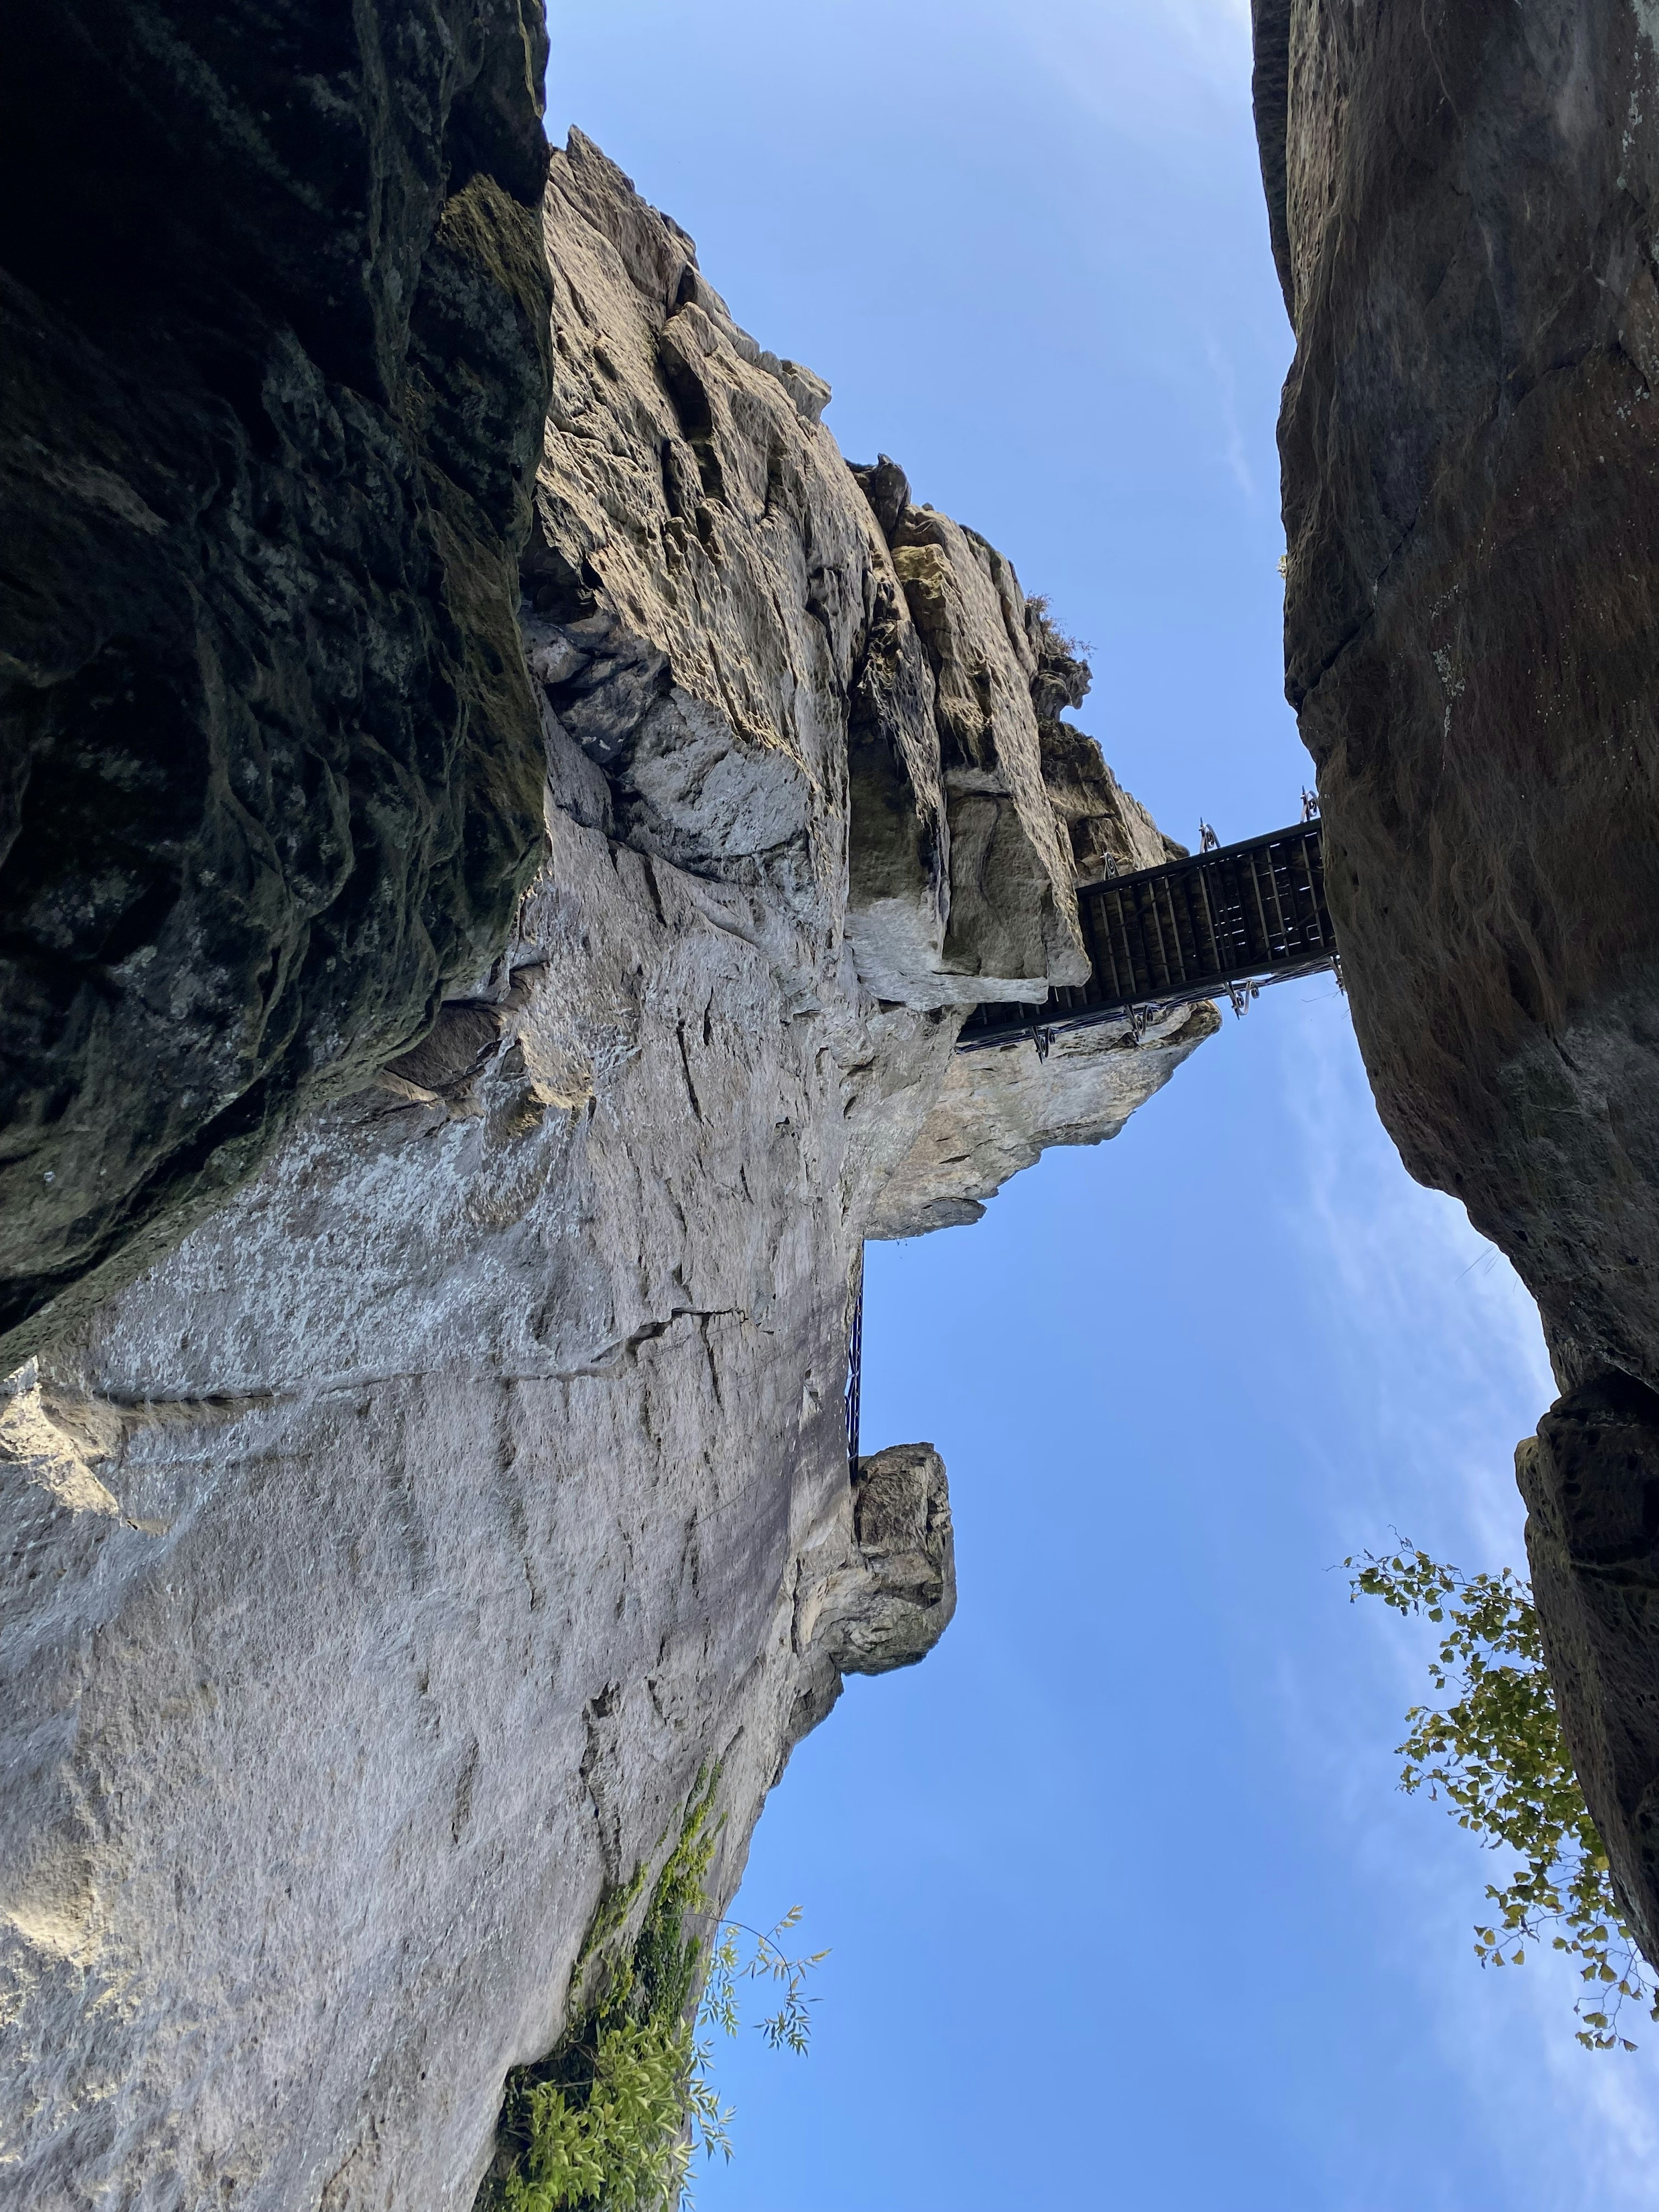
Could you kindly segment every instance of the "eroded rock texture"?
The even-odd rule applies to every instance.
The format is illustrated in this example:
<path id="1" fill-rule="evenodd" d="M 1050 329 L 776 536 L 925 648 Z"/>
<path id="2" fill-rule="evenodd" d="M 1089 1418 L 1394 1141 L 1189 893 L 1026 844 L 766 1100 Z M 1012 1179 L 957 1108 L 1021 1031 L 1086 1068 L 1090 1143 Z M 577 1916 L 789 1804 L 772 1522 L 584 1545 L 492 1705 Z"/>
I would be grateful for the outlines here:
<path id="1" fill-rule="evenodd" d="M 496 949 L 538 854 L 542 771 L 535 708 L 515 636 L 516 572 L 547 393 L 546 280 L 535 229 L 547 159 L 539 98 L 547 52 L 539 0 L 428 0 L 349 7 L 39 0 L 9 10 L 0 96 L 0 1362 L 9 1365 L 167 1243 L 249 1171 L 306 1105 L 348 1088 L 428 1023 L 446 988 Z"/>
<path id="2" fill-rule="evenodd" d="M 916 1660 L 948 1620 L 956 1593 L 943 1466 L 925 1444 L 870 1453 L 850 1483 L 842 1417 L 850 1305 L 864 1236 L 959 1218 L 1043 1144 L 1109 1135 L 1213 1024 L 1207 1008 L 1169 1023 L 1151 1048 L 1109 1025 L 1037 1062 L 1030 1045 L 956 1058 L 959 1023 L 981 996 L 1039 998 L 1077 962 L 1071 855 L 1162 858 L 1159 835 L 1056 712 L 1084 681 L 1003 560 L 973 534 L 915 505 L 890 463 L 851 472 L 820 421 L 825 387 L 746 337 L 699 273 L 690 242 L 579 137 L 552 163 L 544 230 L 553 274 L 554 388 L 522 608 L 546 772 L 541 868 L 509 933 L 374 1084 L 309 1113 L 216 1216 L 18 1371 L 0 1412 L 9 1567 L 0 1698 L 9 2190 L 40 2210 L 222 2202 L 258 2212 L 468 2207 L 489 2156 L 505 2074 L 556 2043 L 576 1953 L 602 1899 L 667 1850 L 701 1772 L 717 1768 L 725 1826 L 714 1885 L 729 1895 L 763 1796 L 848 1672 Z"/>
<path id="3" fill-rule="evenodd" d="M 1320 772 L 1328 884 L 1360 1042 L 1382 1114 L 1412 1173 L 1457 1194 L 1538 1297 L 1565 1399 L 1524 1457 L 1540 1601 L 1575 1758 L 1651 1954 L 1659 1918 L 1659 1853 L 1643 1807 L 1659 1772 L 1638 1687 L 1654 1667 L 1654 1632 L 1620 1558 L 1658 1437 L 1645 1428 L 1659 1372 L 1659 95 L 1652 9 L 1625 0 L 1431 0 L 1424 7 L 1355 9 L 1316 0 L 1256 0 L 1256 103 L 1275 253 L 1298 342 L 1279 424 L 1288 552 L 1287 687 Z"/>

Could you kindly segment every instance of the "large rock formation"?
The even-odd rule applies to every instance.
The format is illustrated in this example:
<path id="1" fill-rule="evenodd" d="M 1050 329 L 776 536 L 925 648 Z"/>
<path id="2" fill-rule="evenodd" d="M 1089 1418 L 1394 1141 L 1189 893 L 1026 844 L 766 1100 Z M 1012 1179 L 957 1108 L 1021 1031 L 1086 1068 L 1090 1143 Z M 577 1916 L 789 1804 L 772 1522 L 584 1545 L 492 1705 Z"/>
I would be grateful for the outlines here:
<path id="1" fill-rule="evenodd" d="M 9 11 L 0 92 L 0 1365 L 9 1366 L 176 1237 L 252 1169 L 307 1105 L 347 1090 L 429 1023 L 446 989 L 496 949 L 538 854 L 542 770 L 536 711 L 514 631 L 517 569 L 547 393 L 546 279 L 535 229 L 548 152 L 539 119 L 546 46 L 539 0 L 419 0 L 398 5 L 29 0 Z"/>
<path id="2" fill-rule="evenodd" d="M 578 1950 L 602 1903 L 659 1864 L 702 1774 L 715 1771 L 725 1824 L 713 1887 L 729 1896 L 763 1796 L 848 1672 L 909 1663 L 938 1636 L 955 1600 L 944 1471 L 927 1446 L 901 1446 L 848 1468 L 842 1401 L 862 1238 L 964 1217 L 1043 1144 L 1109 1135 L 1215 1024 L 1209 1007 L 1178 1012 L 1147 1039 L 1110 1024 L 1055 1047 L 953 1055 L 964 1013 L 981 999 L 1036 998 L 1077 969 L 1073 866 L 1161 860 L 1164 841 L 1057 713 L 1085 677 L 992 548 L 912 500 L 892 463 L 849 471 L 820 421 L 825 387 L 741 332 L 699 272 L 690 242 L 579 137 L 552 163 L 544 230 L 553 274 L 554 388 L 522 608 L 547 778 L 539 872 L 508 933 L 479 951 L 428 1036 L 362 1088 L 309 1110 L 252 1179 L 142 1278 L 55 1333 L 9 1384 L 0 1427 L 9 1564 L 0 1698 L 9 2191 L 39 2210 L 234 2200 L 250 2212 L 464 2211 L 487 2166 L 506 2073 L 556 2043 Z"/>
<path id="3" fill-rule="evenodd" d="M 1279 425 L 1289 566 L 1285 629 L 1289 692 L 1320 773 L 1328 878 L 1358 1036 L 1382 1114 L 1412 1173 L 1459 1196 L 1538 1297 L 1564 1398 L 1521 1458 L 1540 1611 L 1574 1756 L 1646 1949 L 1659 1960 L 1659 1744 L 1650 1719 L 1659 1674 L 1659 1578 L 1650 1468 L 1659 1451 L 1659 72 L 1653 11 L 1636 0 L 1429 0 L 1423 7 L 1352 9 L 1315 0 L 1256 0 L 1256 111 L 1275 255 L 1297 340 Z"/>

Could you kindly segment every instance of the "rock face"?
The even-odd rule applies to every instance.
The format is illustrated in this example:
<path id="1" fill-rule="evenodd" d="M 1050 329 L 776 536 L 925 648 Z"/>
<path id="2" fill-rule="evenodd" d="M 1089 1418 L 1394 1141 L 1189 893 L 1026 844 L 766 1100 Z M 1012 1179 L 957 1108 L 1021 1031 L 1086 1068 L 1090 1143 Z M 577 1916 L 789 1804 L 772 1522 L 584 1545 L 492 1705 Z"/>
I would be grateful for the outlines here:
<path id="1" fill-rule="evenodd" d="M 1203 1001 L 1164 1013 L 1132 1042 L 1120 1029 L 1103 1025 L 1060 1035 L 1044 1059 L 1028 1046 L 963 1053 L 953 1057 L 903 1164 L 881 1191 L 865 1230 L 872 1239 L 900 1238 L 980 1219 L 987 1200 L 1012 1176 L 1033 1164 L 1050 1145 L 1093 1145 L 1116 1135 L 1144 1098 L 1152 1070 L 1170 1072 L 1219 1025 L 1215 1007 Z"/>
<path id="2" fill-rule="evenodd" d="M 691 244 L 585 141 L 553 157 L 544 231 L 553 275 L 553 394 L 521 607 L 546 769 L 540 869 L 508 934 L 451 994 L 430 1033 L 365 1086 L 303 1115 L 253 1177 L 143 1277 L 44 1342 L 0 1403 L 9 1574 L 0 1665 L 8 2188 L 41 2212 L 234 2200 L 250 2212 L 465 2211 L 488 2161 L 506 2073 L 556 2042 L 575 1956 L 602 1901 L 661 1862 L 702 1772 L 717 1770 L 725 1827 L 713 1886 L 729 1897 L 764 1794 L 848 1672 L 918 1659 L 949 1620 L 955 1593 L 944 1469 L 928 1445 L 898 1446 L 848 1466 L 842 1413 L 851 1300 L 865 1234 L 959 1218 L 1044 1143 L 1109 1134 L 1211 1025 L 1188 1015 L 1147 1049 L 1120 1027 L 1038 1065 L 1030 1045 L 956 1058 L 956 1031 L 981 996 L 1038 998 L 1076 966 L 1072 855 L 1163 856 L 1158 835 L 1056 712 L 1085 677 L 988 545 L 911 500 L 891 464 L 850 471 L 820 421 L 825 387 L 746 337 L 699 273 Z"/>
<path id="3" fill-rule="evenodd" d="M 1413 1175 L 1455 1194 L 1538 1297 L 1564 1398 L 1522 1457 L 1540 1609 L 1574 1756 L 1650 1955 L 1659 1960 L 1659 1842 L 1649 1809 L 1659 1759 L 1644 1712 L 1659 1653 L 1639 1563 L 1652 1536 L 1643 1472 L 1659 1445 L 1659 73 L 1651 10 L 1621 0 L 1433 0 L 1424 9 L 1352 10 L 1314 0 L 1256 0 L 1256 107 L 1275 253 L 1297 341 L 1279 424 L 1288 555 L 1286 685 L 1316 763 L 1325 818 L 1327 879 L 1360 1042 L 1382 1116 Z"/>
<path id="4" fill-rule="evenodd" d="M 1659 1952 L 1653 1869 L 1659 1864 L 1659 1398 L 1634 1378 L 1609 1373 L 1564 1395 L 1517 1452 L 1517 1473 L 1528 1510 L 1527 1540 L 1535 1597 L 1547 1632 L 1550 1669 L 1557 1700 L 1569 1727 L 1575 1765 L 1613 1859 L 1632 1925 L 1650 1959 Z"/>
<path id="5" fill-rule="evenodd" d="M 898 1445 L 860 1460 L 821 1540 L 800 1556 L 793 1634 L 809 1666 L 791 1721 L 792 1739 L 805 1733 L 831 1710 L 846 1673 L 879 1674 L 917 1662 L 931 1650 L 954 1614 L 957 1595 L 951 1518 L 945 1464 L 931 1444 Z"/>
<path id="6" fill-rule="evenodd" d="M 0 118 L 0 1363 L 10 1366 L 219 1201 L 308 1104 L 348 1089 L 428 1024 L 446 989 L 497 948 L 539 853 L 542 768 L 536 711 L 515 636 L 516 574 L 547 393 L 547 284 L 535 232 L 547 157 L 539 109 L 547 44 L 537 0 L 424 0 L 393 6 L 25 3 L 9 21 Z"/>

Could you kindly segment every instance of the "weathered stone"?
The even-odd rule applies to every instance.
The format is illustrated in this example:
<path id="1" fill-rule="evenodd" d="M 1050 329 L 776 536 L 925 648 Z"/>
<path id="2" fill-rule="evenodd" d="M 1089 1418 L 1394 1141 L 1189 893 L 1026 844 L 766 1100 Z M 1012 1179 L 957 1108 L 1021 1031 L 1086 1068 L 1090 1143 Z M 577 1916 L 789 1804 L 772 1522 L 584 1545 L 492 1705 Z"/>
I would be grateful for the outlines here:
<path id="1" fill-rule="evenodd" d="M 924 649 L 896 579 L 878 578 L 850 701 L 848 742 L 848 884 L 846 925 L 864 982 L 878 999 L 924 1006 L 951 1005 L 961 987 L 946 971 L 945 931 L 952 898 L 950 824 L 934 729 L 933 680 Z"/>
<path id="2" fill-rule="evenodd" d="M 931 1650 L 953 1616 L 956 1602 L 954 1549 L 945 1468 L 938 1452 L 929 1444 L 898 1445 L 860 1459 L 850 1486 L 852 1532 L 856 1554 L 851 1583 L 832 1591 L 819 1619 L 818 1638 L 842 1672 L 875 1674 L 916 1663 Z"/>
<path id="3" fill-rule="evenodd" d="M 819 422 L 824 387 L 738 330 L 696 270 L 690 241 L 579 137 L 555 162 L 546 204 L 557 370 L 525 579 L 524 636 L 546 758 L 544 862 L 503 942 L 484 947 L 428 1034 L 365 1088 L 303 1116 L 254 1176 L 147 1274 L 54 1338 L 0 1401 L 0 1511 L 9 1564 L 0 1655 L 0 1936 L 8 2185 L 35 2212 L 223 2200 L 260 2212 L 463 2211 L 485 2169 L 506 2073 L 557 2042 L 576 1952 L 601 1900 L 663 1857 L 701 1772 L 717 1771 L 723 1826 L 712 1889 L 730 1896 L 763 1796 L 848 1669 L 909 1664 L 949 1619 L 954 1583 L 943 1468 L 926 1445 L 872 1454 L 849 1485 L 842 1395 L 861 1241 L 957 1074 L 955 1036 L 981 978 L 951 970 L 945 945 L 955 904 L 936 701 L 963 651 L 1022 672 L 1027 715 L 1009 690 L 984 756 L 1021 823 L 1037 808 L 1036 652 L 1012 571 L 959 533 L 975 578 L 930 664 L 866 497 Z M 1002 1054 L 952 1180 L 932 1137 L 921 1205 L 970 1204 L 1057 1128 L 1085 1134 L 1089 1069 L 1057 1052 L 1036 1108 Z M 1066 846 L 1048 797 L 1042 868 L 970 888 L 991 930 L 1004 896 L 1029 993 L 1047 989 Z M 1161 1083 L 1201 1023 L 1147 1049 L 1098 1055 L 1099 1133 Z M 1114 849 L 1158 833 L 1086 768 L 1066 781 L 1069 831 Z M 1084 788 L 1109 802 L 1091 830 Z"/>
<path id="4" fill-rule="evenodd" d="M 1552 1679 L 1575 1765 L 1593 1806 L 1631 1923 L 1650 1958 L 1659 1952 L 1654 1901 L 1659 1895 L 1659 1395 L 1627 1376 L 1608 1376 L 1565 1395 L 1517 1451 L 1517 1477 L 1528 1508 L 1527 1546 Z"/>
<path id="5" fill-rule="evenodd" d="M 1430 0 L 1423 8 L 1352 10 L 1316 0 L 1256 0 L 1256 106 L 1274 249 L 1297 341 L 1279 422 L 1287 554 L 1286 686 L 1318 768 L 1329 893 L 1358 1038 L 1381 1113 L 1411 1173 L 1458 1196 L 1537 1297 L 1570 1420 L 1580 1392 L 1659 1387 L 1659 407 L 1654 240 L 1659 234 L 1659 79 L 1650 10 L 1618 0 Z M 1651 1634 L 1638 1607 L 1573 1656 L 1583 1613 L 1553 1571 L 1539 1591 L 1571 1741 L 1581 1749 L 1637 1723 L 1621 1705 L 1650 1664 L 1642 1648 L 1613 1667 L 1607 1639 Z M 1599 1756 L 1583 1777 L 1644 1929 L 1659 1928 L 1655 1871 L 1620 1835 L 1630 1810 Z M 1627 1473 L 1616 1455 L 1591 1486 L 1615 1491 Z"/>
<path id="6" fill-rule="evenodd" d="M 1038 668 L 1029 631 L 1027 601 L 1010 564 L 977 534 L 925 507 L 907 508 L 897 523 L 893 558 L 912 615 L 926 644 L 937 688 L 936 716 L 951 839 L 951 895 L 944 963 L 988 1003 L 1047 995 L 1031 989 L 1029 978 L 1043 972 L 1054 983 L 1080 983 L 1089 975 L 1073 895 L 1076 879 L 1044 781 L 1033 691 Z"/>
<path id="7" fill-rule="evenodd" d="M 559 337 L 550 439 L 537 495 L 540 552 L 532 559 L 532 617 L 549 702 L 566 731 L 608 775 L 623 842 L 705 876 L 781 892 L 802 913 L 827 911 L 828 871 L 844 866 L 845 705 L 880 542 L 801 377 L 742 333 L 696 270 L 691 241 L 636 201 L 622 173 L 574 131 L 567 152 L 554 158 L 545 223 Z M 561 675 L 546 656 L 558 640 L 571 656 Z"/>
<path id="8" fill-rule="evenodd" d="M 1079 883 L 1097 882 L 1111 875 L 1157 866 L 1187 855 L 1187 848 L 1159 830 L 1143 806 L 1121 789 L 1097 744 L 1078 727 L 1058 719 L 1066 708 L 1080 708 L 1091 688 L 1091 671 L 1078 647 L 1056 631 L 1040 598 L 1028 600 L 1024 623 L 1036 667 L 1030 686 L 1039 732 L 1042 775 Z"/>
<path id="9" fill-rule="evenodd" d="M 880 1192 L 866 1232 L 871 1237 L 892 1240 L 980 1219 L 985 1203 L 1012 1176 L 1031 1165 L 1051 1146 L 1095 1145 L 1115 1136 L 1135 1109 L 1219 1024 L 1216 1009 L 1206 1002 L 1170 1011 L 1137 1036 L 1127 1022 L 1102 1024 L 1059 1035 L 1044 1054 L 1028 1039 L 954 1056 L 911 1148 Z"/>
<path id="10" fill-rule="evenodd" d="M 535 711 L 514 634 L 515 572 L 547 392 L 546 282 L 534 228 L 547 156 L 538 109 L 547 45 L 536 0 L 422 0 L 412 8 L 55 3 L 16 11 L 0 93 L 0 1357 L 11 1362 L 153 1256 L 253 1167 L 305 1107 L 349 1086 L 428 1024 L 446 988 L 497 947 L 538 853 L 541 768 Z"/>
<path id="11" fill-rule="evenodd" d="M 874 464 L 849 464 L 854 475 L 864 492 L 886 541 L 891 545 L 911 500 L 909 482 L 903 470 L 884 453 Z"/>
<path id="12" fill-rule="evenodd" d="M 861 1459 L 823 1537 L 799 1559 L 793 1628 L 795 1647 L 806 1665 L 790 1727 L 796 1738 L 820 1723 L 834 1705 L 846 1673 L 877 1674 L 919 1662 L 933 1649 L 954 1614 L 957 1601 L 953 1537 L 945 1468 L 938 1451 L 926 1443 L 895 1446 Z"/>

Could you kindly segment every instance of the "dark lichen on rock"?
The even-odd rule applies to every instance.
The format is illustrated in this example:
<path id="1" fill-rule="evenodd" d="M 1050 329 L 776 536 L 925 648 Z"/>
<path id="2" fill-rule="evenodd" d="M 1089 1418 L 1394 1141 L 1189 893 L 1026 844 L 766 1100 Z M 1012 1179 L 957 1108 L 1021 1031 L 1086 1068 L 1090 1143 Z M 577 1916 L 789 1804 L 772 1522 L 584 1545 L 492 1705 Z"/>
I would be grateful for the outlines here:
<path id="1" fill-rule="evenodd" d="M 0 447 L 0 1340 L 14 1361 L 167 1244 L 250 1171 L 304 1107 L 350 1088 L 428 1024 L 445 993 L 495 951 L 539 851 L 542 748 L 515 629 L 516 572 L 545 406 L 547 285 L 536 224 L 547 154 L 538 111 L 546 43 L 538 7 L 513 0 L 426 0 L 412 9 L 28 7 L 10 27 L 0 124 L 4 415 Z"/>

